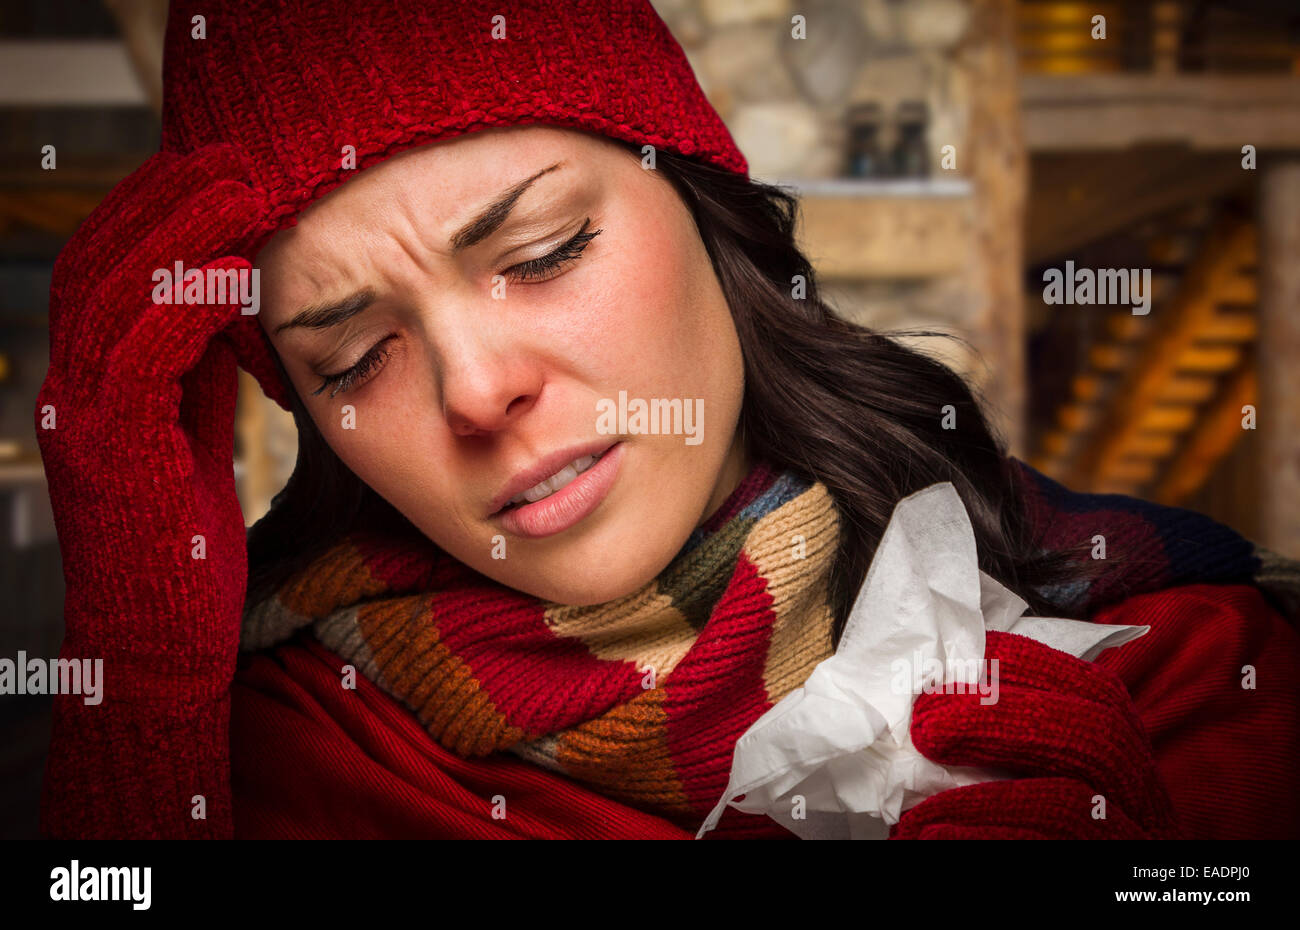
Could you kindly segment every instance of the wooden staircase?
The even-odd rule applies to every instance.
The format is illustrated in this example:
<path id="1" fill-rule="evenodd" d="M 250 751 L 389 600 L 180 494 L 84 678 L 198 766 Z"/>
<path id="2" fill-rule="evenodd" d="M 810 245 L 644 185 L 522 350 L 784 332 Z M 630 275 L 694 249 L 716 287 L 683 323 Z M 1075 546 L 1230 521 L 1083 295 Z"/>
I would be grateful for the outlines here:
<path id="1" fill-rule="evenodd" d="M 1115 308 L 1107 317 L 1102 335 L 1087 349 L 1084 363 L 1071 381 L 1070 397 L 1057 410 L 1055 427 L 1046 433 L 1030 463 L 1072 487 L 1106 493 L 1134 494 L 1161 503 L 1177 505 L 1200 488 L 1215 466 L 1243 436 L 1243 406 L 1256 404 L 1256 374 L 1253 349 L 1257 334 L 1256 303 L 1257 230 L 1251 221 L 1225 214 L 1206 229 L 1172 291 L 1145 316 L 1134 315 L 1129 308 Z M 1168 273 L 1184 235 L 1154 236 L 1149 245 L 1151 263 Z"/>

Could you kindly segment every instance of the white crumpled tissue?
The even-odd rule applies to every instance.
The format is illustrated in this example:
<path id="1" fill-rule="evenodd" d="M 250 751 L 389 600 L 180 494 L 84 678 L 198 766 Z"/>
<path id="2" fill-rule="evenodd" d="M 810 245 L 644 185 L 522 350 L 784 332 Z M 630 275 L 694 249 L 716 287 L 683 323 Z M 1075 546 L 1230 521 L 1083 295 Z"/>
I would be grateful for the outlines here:
<path id="1" fill-rule="evenodd" d="M 760 717 L 736 742 L 728 788 L 697 833 L 697 839 L 716 826 L 727 805 L 749 813 L 765 813 L 803 839 L 884 839 L 906 810 L 942 790 L 1011 776 L 991 769 L 941 766 L 924 757 L 913 745 L 909 733 L 914 698 L 925 688 L 952 691 L 961 686 L 990 703 L 996 699 L 996 680 L 982 674 L 986 629 L 1021 634 L 1090 662 L 1102 651 L 1143 636 L 1151 627 L 1102 624 L 1067 619 L 1021 616 L 1029 604 L 978 568 L 975 535 L 965 507 L 951 482 L 939 482 L 898 501 L 854 605 L 835 654 L 818 664 L 805 682 Z"/>

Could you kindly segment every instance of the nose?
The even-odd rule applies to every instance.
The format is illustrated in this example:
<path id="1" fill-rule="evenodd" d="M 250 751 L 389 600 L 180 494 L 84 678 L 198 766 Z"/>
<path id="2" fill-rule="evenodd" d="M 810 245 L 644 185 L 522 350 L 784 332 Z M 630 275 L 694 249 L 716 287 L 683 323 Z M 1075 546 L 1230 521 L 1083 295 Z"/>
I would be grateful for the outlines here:
<path id="1" fill-rule="evenodd" d="M 442 359 L 439 376 L 444 418 L 453 434 L 465 437 L 487 435 L 506 428 L 531 409 L 539 394 L 542 380 L 539 364 L 507 335 L 494 334 L 471 324 L 452 341 L 443 340 Z"/>

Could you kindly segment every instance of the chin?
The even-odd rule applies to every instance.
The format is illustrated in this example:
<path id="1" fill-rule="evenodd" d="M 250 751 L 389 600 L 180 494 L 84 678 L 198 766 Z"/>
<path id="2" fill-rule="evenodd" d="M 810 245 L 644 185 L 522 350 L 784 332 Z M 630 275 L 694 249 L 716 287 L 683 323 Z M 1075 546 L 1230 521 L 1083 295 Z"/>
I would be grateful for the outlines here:
<path id="1" fill-rule="evenodd" d="M 628 550 L 618 547 L 600 547 L 600 554 L 593 557 L 567 556 L 562 564 L 523 578 L 501 579 L 502 583 L 541 599 L 563 605 L 580 607 L 606 603 L 634 593 L 656 577 L 663 567 L 648 557 L 643 547 L 635 559 L 611 557 L 610 553 Z"/>
<path id="2" fill-rule="evenodd" d="M 587 606 L 601 604 L 616 600 L 638 590 L 654 577 L 655 573 L 631 575 L 622 570 L 607 577 L 584 577 L 578 580 L 571 576 L 521 588 L 544 600 L 569 606 Z"/>

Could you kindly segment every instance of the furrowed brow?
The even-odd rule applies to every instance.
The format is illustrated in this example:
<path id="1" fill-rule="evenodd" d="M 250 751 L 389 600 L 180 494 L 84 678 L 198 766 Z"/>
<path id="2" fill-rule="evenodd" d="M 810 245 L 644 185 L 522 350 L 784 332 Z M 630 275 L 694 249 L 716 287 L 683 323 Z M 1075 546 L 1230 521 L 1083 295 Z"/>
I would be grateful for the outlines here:
<path id="1" fill-rule="evenodd" d="M 313 329 L 323 329 L 339 325 L 367 308 L 376 299 L 373 290 L 366 289 L 357 292 L 336 303 L 311 306 L 302 310 L 290 320 L 276 328 L 276 335 L 295 326 Z"/>
<path id="2" fill-rule="evenodd" d="M 464 250 L 482 241 L 494 233 L 506 220 L 519 199 L 538 178 L 566 166 L 566 161 L 561 161 L 539 171 L 510 188 L 452 236 L 449 241 L 453 254 Z M 371 288 L 354 293 L 340 302 L 306 307 L 289 321 L 276 328 L 276 334 L 295 327 L 323 329 L 339 325 L 367 308 L 376 298 Z"/>
<path id="3" fill-rule="evenodd" d="M 501 197 L 453 235 L 449 241 L 453 255 L 480 242 L 497 230 L 504 222 L 520 197 L 539 178 L 548 173 L 564 167 L 566 162 L 560 161 L 540 171 L 506 191 Z"/>

